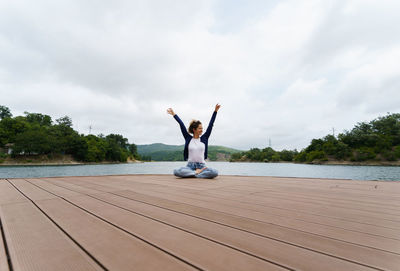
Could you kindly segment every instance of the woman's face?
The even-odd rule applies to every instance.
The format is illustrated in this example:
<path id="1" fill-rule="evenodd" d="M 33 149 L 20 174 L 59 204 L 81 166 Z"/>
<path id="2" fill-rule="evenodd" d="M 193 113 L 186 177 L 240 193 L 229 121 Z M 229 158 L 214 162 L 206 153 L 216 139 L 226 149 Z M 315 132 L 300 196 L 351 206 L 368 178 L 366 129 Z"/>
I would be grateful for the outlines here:
<path id="1" fill-rule="evenodd" d="M 194 128 L 194 134 L 202 135 L 203 132 L 203 128 L 201 123 L 195 130 Z"/>

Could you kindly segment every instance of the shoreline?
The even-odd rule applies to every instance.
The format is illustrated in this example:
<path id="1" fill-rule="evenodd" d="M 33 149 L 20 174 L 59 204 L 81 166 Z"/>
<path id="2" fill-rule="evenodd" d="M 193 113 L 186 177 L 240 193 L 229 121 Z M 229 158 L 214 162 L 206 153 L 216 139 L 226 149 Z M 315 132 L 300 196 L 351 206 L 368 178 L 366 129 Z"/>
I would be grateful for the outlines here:
<path id="1" fill-rule="evenodd" d="M 73 160 L 67 160 L 69 159 L 64 160 L 56 159 L 53 161 L 40 161 L 42 162 L 34 161 L 30 162 L 26 161 L 22 161 L 16 162 L 16 161 L 12 159 L 8 159 L 1 163 L 0 162 L 0 167 L 25 166 L 69 166 L 90 165 L 96 165 L 117 164 L 127 164 L 140 163 L 144 163 L 143 161 L 137 160 L 129 160 L 126 162 L 113 162 L 109 161 L 99 162 L 80 162 Z"/>
<path id="2" fill-rule="evenodd" d="M 17 162 L 7 161 L 0 163 L 0 167 L 22 166 L 68 166 L 91 165 L 97 165 L 120 164 L 131 164 L 149 162 L 185 162 L 183 161 L 150 161 L 130 160 L 126 162 L 89 162 L 65 161 L 58 161 L 51 162 Z M 331 161 L 317 162 L 305 163 L 282 161 L 272 162 L 250 161 L 207 161 L 210 162 L 216 162 L 239 163 L 263 163 L 267 164 L 271 163 L 284 164 L 292 164 L 315 165 L 330 165 L 353 166 L 391 166 L 396 167 L 400 166 L 400 161 L 389 162 L 385 161 L 370 161 L 362 162 L 340 161 Z"/>
<path id="3" fill-rule="evenodd" d="M 266 162 L 258 161 L 228 161 L 226 162 L 233 163 L 263 163 L 267 164 L 272 163 L 278 163 L 278 164 L 282 163 L 293 164 L 314 165 L 332 165 L 353 166 L 400 166 L 400 161 L 389 162 L 387 161 L 368 161 L 362 162 L 340 161 L 318 161 L 307 163 L 294 162 L 286 161 Z"/>
<path id="4" fill-rule="evenodd" d="M 395 161 L 391 162 L 387 161 L 375 161 L 377 162 L 371 161 L 361 162 L 341 161 L 326 161 L 328 162 L 323 162 L 307 163 L 303 163 L 306 164 L 325 165 L 340 165 L 359 166 L 400 166 L 400 161 Z"/>

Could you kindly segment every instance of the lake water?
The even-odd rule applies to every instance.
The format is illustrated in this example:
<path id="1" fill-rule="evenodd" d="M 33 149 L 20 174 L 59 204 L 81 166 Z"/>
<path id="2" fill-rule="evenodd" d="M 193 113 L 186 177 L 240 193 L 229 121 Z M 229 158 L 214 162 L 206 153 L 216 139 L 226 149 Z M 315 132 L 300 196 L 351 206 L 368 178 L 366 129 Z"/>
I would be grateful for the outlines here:
<path id="1" fill-rule="evenodd" d="M 333 178 L 338 179 L 369 180 L 377 180 L 400 181 L 400 167 L 382 166 L 354 166 L 332 165 L 316 165 L 281 163 L 240 163 L 218 162 L 208 162 L 207 166 L 217 169 L 220 175 L 270 176 L 289 177 Z M 148 162 L 144 163 L 120 164 L 88 165 L 60 166 L 0 166 L 0 178 L 31 178 L 42 177 L 65 176 L 83 176 L 133 174 L 172 174 L 173 169 L 186 165 L 186 162 Z"/>

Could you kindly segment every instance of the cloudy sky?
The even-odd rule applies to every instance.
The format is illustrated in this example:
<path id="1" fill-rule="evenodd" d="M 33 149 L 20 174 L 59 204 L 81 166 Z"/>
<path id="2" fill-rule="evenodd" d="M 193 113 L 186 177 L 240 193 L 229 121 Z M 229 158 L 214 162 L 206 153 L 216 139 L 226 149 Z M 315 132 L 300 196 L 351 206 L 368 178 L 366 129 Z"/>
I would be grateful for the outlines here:
<path id="1" fill-rule="evenodd" d="M 146 144 L 159 142 L 169 144 L 183 144 L 178 125 L 165 111 L 171 106 L 186 124 L 192 119 L 200 119 L 206 127 L 216 103 L 222 103 L 209 144 L 228 146 L 244 150 L 254 147 L 265 148 L 271 142 L 273 149 L 302 149 L 310 143 L 311 139 L 325 136 L 335 130 L 336 134 L 352 127 L 358 122 L 371 120 L 388 112 L 400 113 L 400 0 L 284 0 L 278 1 L 250 0 L 148 0 L 144 1 L 2 0 L 0 4 L 0 104 L 9 107 L 14 116 L 23 115 L 24 111 L 47 114 L 56 119 L 66 115 L 72 118 L 76 130 L 87 135 L 91 125 L 93 134 L 119 133 L 128 138 L 131 143 Z"/>

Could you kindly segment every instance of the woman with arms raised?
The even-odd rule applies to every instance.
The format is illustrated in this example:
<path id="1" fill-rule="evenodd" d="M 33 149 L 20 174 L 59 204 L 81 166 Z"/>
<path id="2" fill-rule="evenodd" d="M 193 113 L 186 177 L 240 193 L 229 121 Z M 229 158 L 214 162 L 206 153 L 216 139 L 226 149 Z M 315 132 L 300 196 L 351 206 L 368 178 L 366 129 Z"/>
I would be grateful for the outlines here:
<path id="1" fill-rule="evenodd" d="M 184 160 L 188 162 L 187 166 L 179 168 L 174 170 L 174 175 L 178 177 L 187 178 L 187 177 L 208 178 L 215 178 L 218 174 L 217 170 L 210 168 L 206 167 L 205 161 L 208 155 L 208 140 L 210 136 L 215 119 L 218 111 L 221 106 L 217 104 L 214 111 L 207 129 L 203 135 L 203 128 L 201 122 L 194 120 L 190 123 L 188 131 L 184 124 L 177 114 L 176 115 L 171 107 L 167 111 L 168 114 L 172 115 L 179 124 L 183 136 L 185 140 L 184 155 Z"/>

